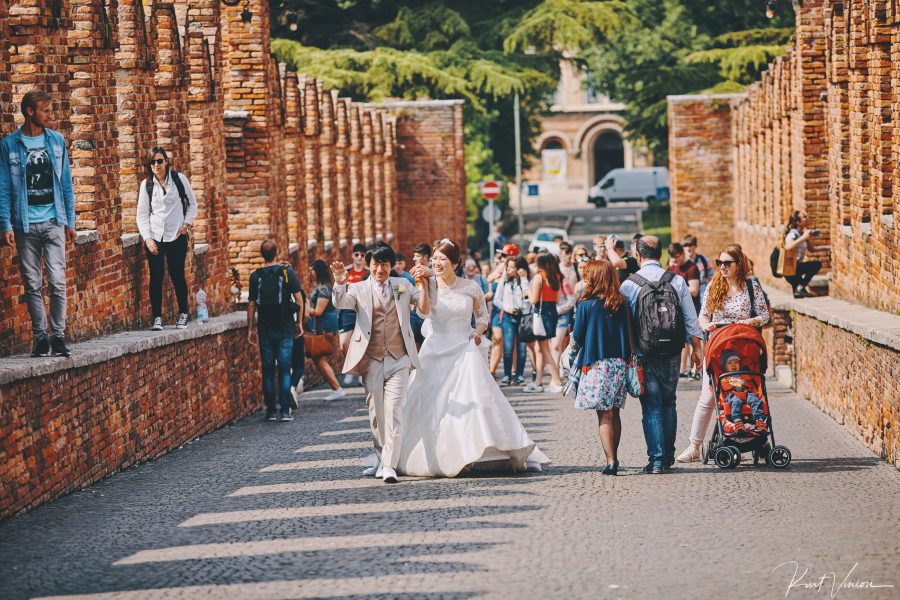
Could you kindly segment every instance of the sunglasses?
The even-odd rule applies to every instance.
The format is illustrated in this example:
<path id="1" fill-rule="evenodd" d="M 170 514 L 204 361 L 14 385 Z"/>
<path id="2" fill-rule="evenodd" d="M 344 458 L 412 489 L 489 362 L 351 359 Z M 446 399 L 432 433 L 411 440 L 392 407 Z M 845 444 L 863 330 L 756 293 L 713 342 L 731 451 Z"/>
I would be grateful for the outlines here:
<path id="1" fill-rule="evenodd" d="M 726 260 L 724 261 L 716 259 L 715 264 L 719 267 L 730 267 L 735 264 L 735 260 Z"/>
<path id="2" fill-rule="evenodd" d="M 365 254 L 362 252 L 353 252 L 353 254 L 352 255 L 356 257 L 364 256 Z"/>
<path id="3" fill-rule="evenodd" d="M 161 165 L 165 163 L 167 159 L 161 158 L 157 159 L 154 159 L 150 160 L 150 164 L 153 165 Z"/>
<path id="4" fill-rule="evenodd" d="M 578 256 L 576 260 L 576 262 L 581 263 L 585 263 L 589 261 L 590 260 L 588 256 L 583 254 L 579 256 Z"/>

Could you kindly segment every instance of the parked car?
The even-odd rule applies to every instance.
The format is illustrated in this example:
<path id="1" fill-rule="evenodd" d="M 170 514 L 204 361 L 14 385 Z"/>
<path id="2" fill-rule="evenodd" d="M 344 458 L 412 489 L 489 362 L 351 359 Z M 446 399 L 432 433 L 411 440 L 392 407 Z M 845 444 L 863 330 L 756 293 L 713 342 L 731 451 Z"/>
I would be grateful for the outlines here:
<path id="1" fill-rule="evenodd" d="M 669 199 L 669 175 L 667 167 L 648 167 L 631 169 L 617 168 L 610 171 L 595 185 L 589 189 L 588 201 L 598 207 L 606 206 L 608 202 L 638 200 L 642 201 L 665 200 Z"/>
<path id="2" fill-rule="evenodd" d="M 559 254 L 559 241 L 569 241 L 569 236 L 567 231 L 561 228 L 547 227 L 541 227 L 536 230 L 528 247 L 530 251 L 537 252 L 541 250 L 547 250 L 554 254 Z"/>

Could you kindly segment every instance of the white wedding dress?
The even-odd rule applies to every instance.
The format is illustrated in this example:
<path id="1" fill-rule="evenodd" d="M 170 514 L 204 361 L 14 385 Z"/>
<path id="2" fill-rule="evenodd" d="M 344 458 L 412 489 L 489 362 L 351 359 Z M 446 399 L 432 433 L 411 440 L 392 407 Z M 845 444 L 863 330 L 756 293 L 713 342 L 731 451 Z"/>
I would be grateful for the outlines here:
<path id="1" fill-rule="evenodd" d="M 474 312 L 477 323 L 488 324 L 489 318 L 482 290 L 474 281 L 458 278 L 452 286 L 440 286 L 437 300 L 423 326 L 423 333 L 426 337 L 419 354 L 420 368 L 412 372 L 402 417 L 399 472 L 411 476 L 433 476 L 454 477 L 469 464 L 479 470 L 484 467 L 518 471 L 539 469 L 550 460 L 535 446 L 490 372 L 483 350 L 488 342 L 483 339 L 481 350 L 470 338 L 472 333 L 471 320 Z"/>

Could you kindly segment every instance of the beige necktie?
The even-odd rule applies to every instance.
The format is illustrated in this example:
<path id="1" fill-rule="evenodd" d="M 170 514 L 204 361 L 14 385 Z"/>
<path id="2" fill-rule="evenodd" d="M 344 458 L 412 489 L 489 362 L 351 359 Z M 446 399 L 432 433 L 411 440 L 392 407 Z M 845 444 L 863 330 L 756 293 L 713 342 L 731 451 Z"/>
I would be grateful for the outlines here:
<path id="1" fill-rule="evenodd" d="M 386 282 L 380 286 L 382 299 L 385 301 L 389 300 L 388 299 L 388 283 Z"/>

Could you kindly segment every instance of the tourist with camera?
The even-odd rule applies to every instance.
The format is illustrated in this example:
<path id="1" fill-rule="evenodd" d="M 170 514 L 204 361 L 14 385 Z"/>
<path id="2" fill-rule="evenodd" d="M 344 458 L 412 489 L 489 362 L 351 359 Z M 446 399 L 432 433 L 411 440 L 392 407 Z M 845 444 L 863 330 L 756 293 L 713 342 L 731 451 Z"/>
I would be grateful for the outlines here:
<path id="1" fill-rule="evenodd" d="M 807 229 L 810 222 L 808 215 L 803 211 L 796 210 L 791 213 L 785 229 L 784 247 L 785 251 L 793 253 L 796 258 L 796 267 L 793 275 L 785 274 L 784 278 L 791 284 L 794 298 L 803 298 L 813 296 L 807 286 L 822 267 L 821 262 L 816 260 L 805 260 L 809 247 L 816 245 L 814 240 L 821 235 L 820 231 L 815 229 Z"/>

